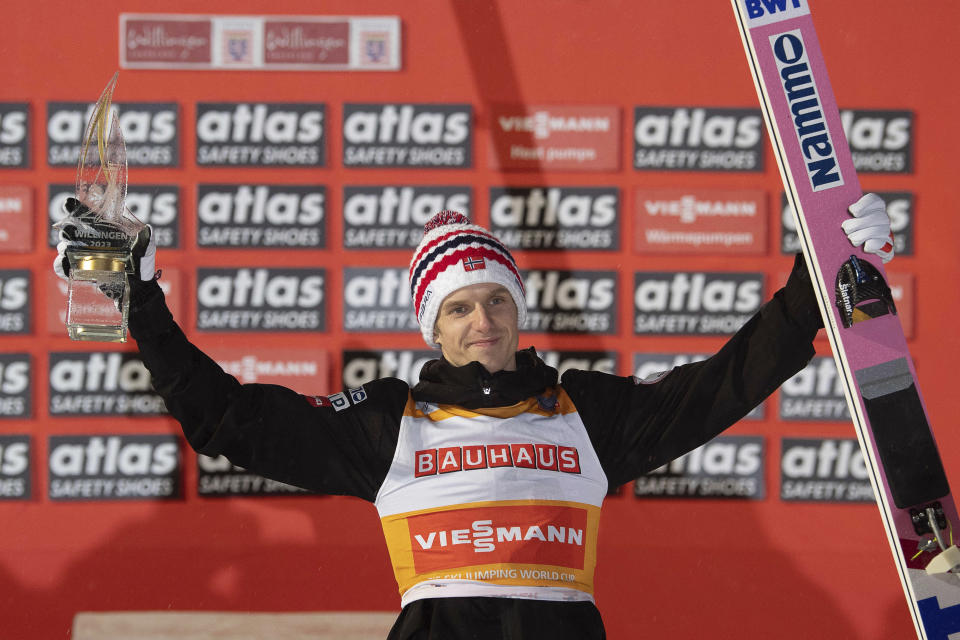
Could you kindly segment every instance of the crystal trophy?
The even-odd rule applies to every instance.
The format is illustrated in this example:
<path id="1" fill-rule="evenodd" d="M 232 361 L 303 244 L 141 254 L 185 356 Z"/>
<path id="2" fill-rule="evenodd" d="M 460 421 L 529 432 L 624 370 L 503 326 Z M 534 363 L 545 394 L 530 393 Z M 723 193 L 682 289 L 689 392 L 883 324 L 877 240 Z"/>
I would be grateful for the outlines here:
<path id="1" fill-rule="evenodd" d="M 69 337 L 74 340 L 112 342 L 126 342 L 130 291 L 128 274 L 136 272 L 133 249 L 139 235 L 146 227 L 125 208 L 127 185 L 127 162 L 125 145 L 116 112 L 111 109 L 112 96 L 118 77 L 116 72 L 98 99 L 87 125 L 78 163 L 75 192 L 77 197 L 68 203 L 66 216 L 53 226 L 72 244 L 64 251 L 69 264 L 69 285 L 66 323 Z"/>

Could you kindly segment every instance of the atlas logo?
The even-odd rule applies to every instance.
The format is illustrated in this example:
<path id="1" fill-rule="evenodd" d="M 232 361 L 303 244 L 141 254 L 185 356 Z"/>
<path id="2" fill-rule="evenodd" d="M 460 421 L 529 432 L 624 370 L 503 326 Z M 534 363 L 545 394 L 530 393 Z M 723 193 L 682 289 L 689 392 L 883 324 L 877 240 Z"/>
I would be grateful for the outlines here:
<path id="1" fill-rule="evenodd" d="M 462 471 L 507 467 L 522 468 L 580 474 L 579 452 L 575 447 L 562 446 L 540 443 L 522 443 L 516 444 L 471 445 L 435 448 L 415 451 L 414 476 L 419 477 Z"/>
<path id="2" fill-rule="evenodd" d="M 874 494 L 869 479 L 869 471 L 857 441 L 853 439 L 801 439 L 783 438 L 781 449 L 781 499 L 787 501 L 834 502 L 874 502 Z"/>
<path id="3" fill-rule="evenodd" d="M 170 474 L 178 468 L 179 452 L 176 440 L 171 436 L 90 436 L 86 437 L 50 436 L 49 468 L 51 476 L 62 477 L 99 475 L 104 476 L 130 476 L 151 474 L 158 475 Z"/>
<path id="4" fill-rule="evenodd" d="M 420 331 L 415 318 L 407 280 L 407 268 L 359 268 L 345 267 L 344 272 L 344 326 L 345 330 L 362 331 Z"/>
<path id="5" fill-rule="evenodd" d="M 427 186 L 405 187 L 383 186 L 345 186 L 343 192 L 344 247 L 354 249 L 371 248 L 382 249 L 415 247 L 423 235 L 422 226 L 437 212 L 443 210 L 457 211 L 469 216 L 472 210 L 472 189 L 468 186 Z"/>
<path id="6" fill-rule="evenodd" d="M 345 104 L 343 128 L 343 162 L 345 166 L 442 167 L 470 167 L 472 160 L 472 142 L 470 126 L 472 117 L 472 106 L 464 104 Z"/>
<path id="7" fill-rule="evenodd" d="M 314 103 L 198 103 L 197 108 L 196 130 L 197 142 L 197 164 L 212 166 L 322 166 L 325 162 L 325 138 L 324 133 L 325 105 Z"/>
<path id="8" fill-rule="evenodd" d="M 678 272 L 674 273 L 652 272 L 638 272 L 634 300 L 636 309 L 641 312 L 692 312 L 725 313 L 733 312 L 748 313 L 757 310 L 762 302 L 763 281 L 762 274 L 709 272 Z"/>
<path id="9" fill-rule="evenodd" d="M 849 142 L 856 171 L 875 173 L 910 173 L 913 168 L 913 124 L 914 114 L 909 111 L 867 110 L 841 110 L 840 117 Z"/>
<path id="10" fill-rule="evenodd" d="M 26 270 L 5 270 L 0 270 L 0 334 L 21 334 L 30 332 L 30 309 L 31 273 Z"/>
<path id="11" fill-rule="evenodd" d="M 243 468 L 232 464 L 226 457 L 220 456 L 214 458 L 201 454 L 197 454 L 197 490 L 199 495 L 207 497 L 226 496 L 263 496 L 299 494 L 303 493 L 300 489 L 284 483 L 262 477 L 248 472 Z"/>
<path id="12" fill-rule="evenodd" d="M 29 125 L 29 105 L 25 103 L 0 103 L 0 167 L 24 168 L 29 166 L 29 143 L 28 139 Z"/>
<path id="13" fill-rule="evenodd" d="M 612 333 L 616 332 L 616 273 L 607 271 L 556 271 L 530 270 L 522 272 L 525 288 L 525 301 L 528 311 L 526 328 L 535 331 L 551 331 L 567 333 L 583 333 L 587 332 Z"/>
<path id="14" fill-rule="evenodd" d="M 324 270 L 304 268 L 199 268 L 197 274 L 197 328 L 207 330 L 270 330 L 279 331 L 324 330 L 324 312 L 323 308 L 325 279 Z"/>
<path id="15" fill-rule="evenodd" d="M 326 191 L 323 186 L 265 185 L 199 185 L 197 210 L 199 223 L 197 231 L 199 246 L 269 246 L 318 248 L 323 246 L 322 224 L 325 216 Z"/>
<path id="16" fill-rule="evenodd" d="M 839 170 L 835 150 L 827 123 L 823 113 L 819 93 L 809 65 L 800 29 L 770 37 L 782 83 L 782 87 L 793 116 L 794 129 L 803 155 L 806 159 L 806 169 L 812 190 L 816 192 L 844 185 L 844 180 Z"/>
<path id="17" fill-rule="evenodd" d="M 676 170 L 758 171 L 763 169 L 762 138 L 762 123 L 759 111 L 750 109 L 669 107 L 636 107 L 634 130 L 635 169 Z"/>
<path id="18" fill-rule="evenodd" d="M 30 458 L 31 454 L 30 439 L 29 435 L 0 435 L 0 501 L 7 500 L 22 500 L 30 498 L 31 490 L 31 477 Z"/>
<path id="19" fill-rule="evenodd" d="M 10 353 L 8 354 L 0 354 L 0 418 L 13 417 L 21 418 L 30 416 L 32 392 L 30 380 L 31 366 L 30 355 L 25 353 Z"/>
<path id="20" fill-rule="evenodd" d="M 129 186 L 125 200 L 125 206 L 137 219 L 146 224 L 150 224 L 158 247 L 179 247 L 180 190 L 176 185 L 150 185 L 140 184 Z M 68 197 L 74 197 L 74 185 L 58 184 L 49 186 L 47 208 L 49 221 L 51 226 L 64 218 L 63 204 Z M 48 246 L 55 247 L 59 240 L 58 231 L 51 228 L 48 237 Z"/>
<path id="21" fill-rule="evenodd" d="M 850 417 L 844 393 L 843 380 L 840 376 L 833 358 L 820 356 L 815 358 L 802 370 L 783 383 L 780 389 L 779 400 L 779 408 L 780 418 L 784 420 L 813 421 L 848 421 Z"/>
<path id="22" fill-rule="evenodd" d="M 722 436 L 652 471 L 647 475 L 636 480 L 634 487 L 635 495 L 643 497 L 705 497 L 762 499 L 765 493 L 764 482 L 764 451 L 763 438 L 758 436 Z"/>
<path id="23" fill-rule="evenodd" d="M 141 360 L 128 353 L 105 353 L 101 352 L 85 353 L 51 353 L 50 384 L 51 391 L 59 393 L 80 392 L 145 392 L 150 390 L 150 374 Z"/>
<path id="24" fill-rule="evenodd" d="M 510 248 L 535 249 L 619 249 L 619 194 L 616 188 L 541 187 L 527 188 L 490 188 L 490 212 L 491 228 Z"/>
<path id="25" fill-rule="evenodd" d="M 358 387 L 375 379 L 391 377 L 401 379 L 411 386 L 415 386 L 419 380 L 420 371 L 426 362 L 437 358 L 437 352 L 430 350 L 385 350 L 381 351 L 343 351 L 343 367 L 342 376 L 343 384 L 350 387 Z"/>
<path id="26" fill-rule="evenodd" d="M 114 103 L 120 128 L 126 145 L 127 160 L 130 165 L 145 166 L 176 166 L 179 160 L 178 127 L 178 106 L 174 103 Z M 73 166 L 77 163 L 83 141 L 83 135 L 95 105 L 86 103 L 49 102 L 47 108 L 48 163 L 52 166 Z"/>
<path id="27" fill-rule="evenodd" d="M 615 374 L 617 369 L 617 354 L 613 352 L 587 351 L 539 351 L 538 354 L 547 366 L 557 369 L 560 376 L 569 369 L 588 371 L 597 371 L 611 374 Z"/>

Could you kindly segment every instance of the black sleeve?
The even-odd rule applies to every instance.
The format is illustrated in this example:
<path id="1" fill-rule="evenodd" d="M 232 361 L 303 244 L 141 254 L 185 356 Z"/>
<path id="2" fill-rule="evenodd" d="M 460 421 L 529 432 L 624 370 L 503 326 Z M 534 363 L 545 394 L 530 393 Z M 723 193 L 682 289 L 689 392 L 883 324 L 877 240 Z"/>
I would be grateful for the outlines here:
<path id="1" fill-rule="evenodd" d="M 822 323 L 803 257 L 798 256 L 788 282 L 714 355 L 706 360 L 678 367 L 652 380 L 644 381 L 601 373 L 570 370 L 563 375 L 562 384 L 580 413 L 611 486 L 618 486 L 662 465 L 707 442 L 748 413 L 787 379 L 806 365 L 814 355 L 812 342 Z"/>
<path id="2" fill-rule="evenodd" d="M 351 393 L 328 397 L 307 397 L 279 385 L 241 384 L 188 341 L 167 308 L 160 287 L 154 282 L 132 284 L 131 308 L 129 326 L 157 392 L 162 396 L 171 415 L 181 423 L 187 441 L 197 452 L 212 456 L 223 455 L 235 464 L 260 475 L 319 493 L 357 496 L 372 502 L 388 471 L 396 448 L 400 422 L 410 390 L 405 382 L 391 377 L 369 383 Z"/>

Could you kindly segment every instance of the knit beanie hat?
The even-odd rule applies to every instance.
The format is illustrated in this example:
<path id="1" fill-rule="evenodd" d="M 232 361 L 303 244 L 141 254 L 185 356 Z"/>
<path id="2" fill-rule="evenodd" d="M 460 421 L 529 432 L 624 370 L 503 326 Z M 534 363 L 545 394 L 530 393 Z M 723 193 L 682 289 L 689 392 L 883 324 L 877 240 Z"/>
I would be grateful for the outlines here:
<path id="1" fill-rule="evenodd" d="M 410 265 L 409 280 L 414 309 L 425 342 L 434 349 L 440 346 L 434 342 L 434 328 L 441 303 L 451 293 L 463 287 L 480 283 L 496 283 L 506 288 L 516 305 L 518 313 L 518 326 L 522 327 L 526 318 L 525 289 L 515 262 L 507 248 L 487 230 L 471 223 L 463 214 L 452 211 L 440 211 L 424 227 L 424 236 L 415 251 Z"/>

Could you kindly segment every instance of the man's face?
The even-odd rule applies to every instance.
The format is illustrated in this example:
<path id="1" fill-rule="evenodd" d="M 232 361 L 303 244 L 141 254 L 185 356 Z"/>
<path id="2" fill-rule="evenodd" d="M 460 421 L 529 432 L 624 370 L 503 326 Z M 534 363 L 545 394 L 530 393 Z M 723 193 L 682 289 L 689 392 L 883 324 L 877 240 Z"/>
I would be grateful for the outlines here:
<path id="1" fill-rule="evenodd" d="M 440 306 L 435 327 L 435 339 L 447 361 L 456 366 L 461 366 L 477 360 L 492 374 L 500 370 L 516 370 L 515 354 L 519 343 L 518 310 L 508 290 L 499 284 L 489 283 L 480 283 L 461 288 L 448 295 Z"/>

